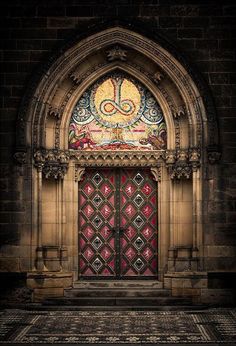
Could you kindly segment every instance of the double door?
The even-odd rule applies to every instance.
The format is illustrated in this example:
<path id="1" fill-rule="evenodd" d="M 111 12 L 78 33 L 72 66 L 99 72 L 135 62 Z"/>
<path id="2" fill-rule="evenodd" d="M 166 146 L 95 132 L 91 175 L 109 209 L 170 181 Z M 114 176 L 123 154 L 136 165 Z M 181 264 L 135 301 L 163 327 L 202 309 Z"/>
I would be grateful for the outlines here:
<path id="1" fill-rule="evenodd" d="M 79 278 L 110 278 L 114 279 L 147 278 L 152 278 L 157 277 L 157 186 L 149 169 L 118 169 L 105 168 L 101 169 L 86 169 L 83 180 L 80 182 L 79 191 Z"/>

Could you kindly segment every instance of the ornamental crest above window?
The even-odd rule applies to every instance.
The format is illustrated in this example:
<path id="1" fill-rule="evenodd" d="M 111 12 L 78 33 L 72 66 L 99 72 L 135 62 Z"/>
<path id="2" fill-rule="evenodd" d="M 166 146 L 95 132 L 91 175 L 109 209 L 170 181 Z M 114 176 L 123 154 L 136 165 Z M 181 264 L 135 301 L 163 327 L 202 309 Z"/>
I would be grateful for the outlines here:
<path id="1" fill-rule="evenodd" d="M 166 148 L 166 125 L 161 107 L 152 93 L 143 85 L 138 81 L 123 73 L 118 72 L 114 72 L 104 76 L 93 84 L 91 87 L 84 92 L 76 104 L 73 110 L 70 122 L 69 131 L 69 149 L 90 151 L 99 150 L 161 150 Z"/>

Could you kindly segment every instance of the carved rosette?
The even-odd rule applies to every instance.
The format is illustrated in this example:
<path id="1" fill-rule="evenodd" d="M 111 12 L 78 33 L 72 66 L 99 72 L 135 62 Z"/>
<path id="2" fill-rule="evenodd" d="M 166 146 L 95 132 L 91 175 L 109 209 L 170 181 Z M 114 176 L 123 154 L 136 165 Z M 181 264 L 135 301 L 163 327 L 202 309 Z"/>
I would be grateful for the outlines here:
<path id="1" fill-rule="evenodd" d="M 165 160 L 168 171 L 170 175 L 171 179 L 190 179 L 192 175 L 192 173 L 196 171 L 200 166 L 200 149 L 198 148 L 191 148 L 189 149 L 167 150 L 166 153 L 166 160 Z"/>
<path id="2" fill-rule="evenodd" d="M 63 179 L 68 170 L 69 160 L 70 159 L 69 154 L 67 151 L 60 150 L 54 149 L 50 149 L 52 150 L 37 150 L 34 154 L 34 161 L 35 167 L 39 170 L 37 171 L 42 171 L 42 172 L 46 179 L 52 178 L 57 179 Z"/>

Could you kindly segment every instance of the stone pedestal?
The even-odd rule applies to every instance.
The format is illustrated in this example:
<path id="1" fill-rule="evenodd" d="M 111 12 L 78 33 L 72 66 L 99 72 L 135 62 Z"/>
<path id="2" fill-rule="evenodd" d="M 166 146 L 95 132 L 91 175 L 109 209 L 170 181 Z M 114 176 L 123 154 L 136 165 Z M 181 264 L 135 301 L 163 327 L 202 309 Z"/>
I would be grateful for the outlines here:
<path id="1" fill-rule="evenodd" d="M 33 302 L 40 302 L 47 298 L 58 297 L 62 297 L 64 294 L 64 289 L 72 286 L 72 273 L 68 272 L 27 272 L 27 286 L 33 290 L 32 299 Z"/>
<path id="2" fill-rule="evenodd" d="M 187 271 L 185 272 L 178 272 L 172 273 L 170 272 L 164 275 L 164 288 L 171 289 L 172 296 L 176 296 L 191 297 L 194 303 L 201 303 L 202 301 L 201 299 L 203 291 L 207 289 L 208 285 L 207 272 L 199 272 Z"/>

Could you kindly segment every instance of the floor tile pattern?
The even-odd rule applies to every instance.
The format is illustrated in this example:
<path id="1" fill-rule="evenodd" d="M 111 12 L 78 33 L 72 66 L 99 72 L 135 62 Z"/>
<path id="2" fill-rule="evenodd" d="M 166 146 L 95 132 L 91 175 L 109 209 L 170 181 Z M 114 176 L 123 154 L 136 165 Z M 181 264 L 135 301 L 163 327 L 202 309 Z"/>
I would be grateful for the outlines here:
<path id="1" fill-rule="evenodd" d="M 179 343 L 205 343 L 214 344 L 215 342 L 235 344 L 236 338 L 236 310 L 232 309 L 211 309 L 200 311 L 36 311 L 14 310 L 4 310 L 0 312 L 0 342 L 8 344 L 13 343 L 31 344 L 42 343 L 73 343 L 77 344 L 88 343 L 100 343 L 115 344 L 117 343 L 132 344 Z"/>

